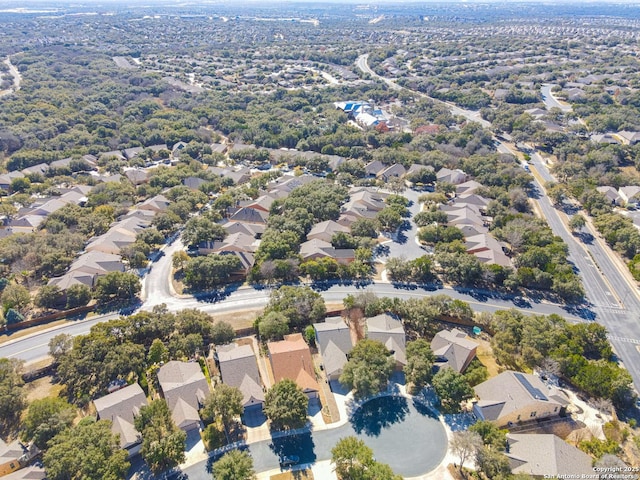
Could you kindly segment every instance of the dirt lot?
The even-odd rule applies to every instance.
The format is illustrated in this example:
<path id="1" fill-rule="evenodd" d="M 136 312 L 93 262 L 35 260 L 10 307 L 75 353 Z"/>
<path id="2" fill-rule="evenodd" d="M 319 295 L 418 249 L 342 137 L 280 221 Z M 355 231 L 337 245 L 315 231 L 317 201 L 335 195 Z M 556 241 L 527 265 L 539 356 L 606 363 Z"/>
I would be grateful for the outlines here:
<path id="1" fill-rule="evenodd" d="M 270 476 L 271 480 L 314 480 L 313 472 L 309 469 L 305 470 L 301 470 L 293 472 L 285 472 L 275 475 Z"/>
<path id="2" fill-rule="evenodd" d="M 51 396 L 58 396 L 63 387 L 62 385 L 53 382 L 53 376 L 46 376 L 25 384 L 24 389 L 27 394 L 27 400 L 29 403 L 35 400 L 45 398 Z"/>

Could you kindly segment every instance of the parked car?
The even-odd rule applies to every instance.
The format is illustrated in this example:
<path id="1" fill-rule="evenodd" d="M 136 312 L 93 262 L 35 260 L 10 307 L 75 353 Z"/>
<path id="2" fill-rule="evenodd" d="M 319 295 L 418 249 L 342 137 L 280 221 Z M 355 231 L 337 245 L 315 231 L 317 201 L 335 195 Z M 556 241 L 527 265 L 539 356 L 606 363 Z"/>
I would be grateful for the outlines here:
<path id="1" fill-rule="evenodd" d="M 299 457 L 294 455 L 289 455 L 291 456 L 282 456 L 280 459 L 280 466 L 283 467 L 289 467 L 295 465 L 299 463 Z"/>

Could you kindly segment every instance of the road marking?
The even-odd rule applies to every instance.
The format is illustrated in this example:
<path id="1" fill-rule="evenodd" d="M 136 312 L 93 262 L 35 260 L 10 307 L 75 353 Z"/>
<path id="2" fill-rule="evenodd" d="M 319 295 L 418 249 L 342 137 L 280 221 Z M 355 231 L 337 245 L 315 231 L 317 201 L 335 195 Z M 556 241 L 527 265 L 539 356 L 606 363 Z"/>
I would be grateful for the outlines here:
<path id="1" fill-rule="evenodd" d="M 610 340 L 628 343 L 637 344 L 635 345 L 640 345 L 640 340 L 630 338 L 607 335 L 607 338 Z"/>

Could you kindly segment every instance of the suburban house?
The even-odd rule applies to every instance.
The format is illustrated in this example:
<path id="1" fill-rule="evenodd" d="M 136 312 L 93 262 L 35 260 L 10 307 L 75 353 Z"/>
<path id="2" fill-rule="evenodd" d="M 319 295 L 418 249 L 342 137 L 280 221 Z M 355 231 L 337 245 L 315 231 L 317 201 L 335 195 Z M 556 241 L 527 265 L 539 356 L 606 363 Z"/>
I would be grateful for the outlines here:
<path id="1" fill-rule="evenodd" d="M 43 468 L 39 466 L 29 466 L 29 463 L 42 452 L 34 445 L 27 446 L 16 440 L 8 444 L 4 440 L 0 439 L 0 478 L 12 480 L 25 480 L 30 479 L 39 480 L 45 478 L 45 473 Z"/>
<path id="2" fill-rule="evenodd" d="M 77 284 L 82 284 L 92 288 L 95 286 L 98 277 L 105 275 L 110 272 L 117 271 L 123 272 L 125 268 L 119 255 L 94 251 L 90 251 L 79 256 L 70 266 L 68 271 L 63 276 L 51 278 L 48 284 L 57 286 L 62 290 L 66 290 L 71 286 Z"/>
<path id="3" fill-rule="evenodd" d="M 535 477 L 554 478 L 589 478 L 593 476 L 592 457 L 575 447 L 567 443 L 557 436 L 552 434 L 507 434 L 507 448 L 505 453 L 508 458 L 513 474 L 527 474 Z"/>
<path id="4" fill-rule="evenodd" d="M 134 417 L 138 415 L 141 407 L 147 405 L 147 400 L 143 389 L 136 383 L 94 400 L 94 404 L 98 419 L 112 421 L 112 427 L 111 428 L 113 433 L 119 435 L 120 444 L 121 448 L 127 451 L 130 457 L 136 454 L 140 451 L 142 439 L 140 433 L 135 429 L 134 422 Z"/>
<path id="5" fill-rule="evenodd" d="M 441 168 L 436 174 L 437 182 L 445 182 L 457 185 L 461 184 L 467 181 L 467 177 L 466 173 L 459 169 L 453 170 L 446 168 Z"/>
<path id="6" fill-rule="evenodd" d="M 600 186 L 596 188 L 597 191 L 605 196 L 612 205 L 620 205 L 624 203 L 619 193 L 614 187 L 610 186 Z"/>
<path id="7" fill-rule="evenodd" d="M 377 177 L 378 174 L 383 171 L 386 167 L 382 162 L 378 160 L 374 160 L 364 166 L 366 176 L 371 177 Z"/>
<path id="8" fill-rule="evenodd" d="M 0 188 L 5 190 L 9 190 L 12 181 L 17 178 L 22 178 L 26 175 L 18 171 L 14 171 L 4 174 L 0 174 Z"/>
<path id="9" fill-rule="evenodd" d="M 199 362 L 191 362 L 169 361 L 158 370 L 158 381 L 174 421 L 177 426 L 183 430 L 189 431 L 200 427 L 200 419 L 198 411 L 210 392 L 209 385 L 201 370 Z"/>
<path id="10" fill-rule="evenodd" d="M 230 215 L 229 220 L 237 222 L 257 224 L 262 224 L 266 225 L 269 213 L 256 209 L 245 207 L 241 207 L 237 209 Z"/>
<path id="11" fill-rule="evenodd" d="M 472 254 L 478 258 L 482 263 L 489 264 L 496 264 L 505 267 L 511 266 L 511 262 L 509 258 L 504 252 L 503 245 L 487 232 L 465 237 L 465 246 L 467 249 L 467 253 Z"/>
<path id="12" fill-rule="evenodd" d="M 303 338 L 302 334 L 298 333 L 284 336 L 284 340 L 276 342 L 269 342 L 267 345 L 269 357 L 276 383 L 284 379 L 293 380 L 305 393 L 311 399 L 315 399 L 319 397 L 319 386 L 317 382 L 313 362 L 309 348 Z"/>
<path id="13" fill-rule="evenodd" d="M 366 334 L 367 338 L 378 341 L 384 344 L 391 353 L 395 359 L 397 368 L 401 368 L 405 366 L 407 362 L 406 357 L 406 335 L 401 321 L 388 313 L 384 313 L 374 317 L 366 318 Z"/>
<path id="14" fill-rule="evenodd" d="M 313 239 L 300 244 L 300 255 L 303 261 L 314 260 L 322 258 L 332 258 L 342 264 L 348 264 L 354 261 L 355 257 L 355 249 L 337 249 L 333 247 L 331 243 L 318 239 Z"/>
<path id="15" fill-rule="evenodd" d="M 401 164 L 394 164 L 389 166 L 383 170 L 377 173 L 377 177 L 385 182 L 392 178 L 399 178 L 403 177 L 406 173 L 405 167 Z"/>
<path id="16" fill-rule="evenodd" d="M 626 186 L 624 187 L 620 187 L 618 191 L 622 204 L 627 205 L 631 204 L 636 205 L 640 202 L 640 186 Z"/>
<path id="17" fill-rule="evenodd" d="M 349 228 L 338 223 L 332 220 L 326 220 L 328 221 L 323 221 L 314 225 L 311 229 L 307 235 L 308 240 L 318 239 L 326 242 L 330 242 L 335 234 L 340 232 L 347 233 L 351 232 Z"/>
<path id="18" fill-rule="evenodd" d="M 262 223 L 258 224 L 247 223 L 236 221 L 231 221 L 226 219 L 219 223 L 228 233 L 228 234 L 241 233 L 251 236 L 255 238 L 260 238 L 266 229 L 266 225 Z"/>
<path id="19" fill-rule="evenodd" d="M 345 323 L 342 317 L 329 317 L 322 323 L 317 323 L 313 325 L 315 332 L 317 346 L 322 358 L 325 373 L 329 381 L 333 380 L 337 380 L 342 373 L 344 365 L 347 363 L 347 356 L 353 348 L 349 327 Z"/>
<path id="20" fill-rule="evenodd" d="M 639 142 L 640 142 L 640 132 L 624 131 L 620 131 L 617 135 L 623 139 L 623 143 L 630 145 L 634 145 Z"/>
<path id="21" fill-rule="evenodd" d="M 565 394 L 555 388 L 548 387 L 536 376 L 519 372 L 506 371 L 474 387 L 475 394 L 478 400 L 474 405 L 474 413 L 480 419 L 494 422 L 498 426 L 503 426 L 560 415 L 569 402 Z"/>
<path id="22" fill-rule="evenodd" d="M 238 388 L 241 392 L 243 397 L 242 402 L 245 412 L 249 409 L 262 409 L 265 398 L 264 392 L 261 381 L 255 353 L 250 345 L 239 345 L 235 343 L 224 345 L 216 347 L 216 356 L 221 376 L 223 383 Z"/>
<path id="23" fill-rule="evenodd" d="M 167 209 L 171 202 L 170 200 L 163 196 L 164 195 L 159 194 L 139 204 L 138 209 L 145 210 L 149 210 L 153 211 L 157 213 L 163 212 Z"/>
<path id="24" fill-rule="evenodd" d="M 472 340 L 468 339 L 466 333 L 458 329 L 454 328 L 453 330 L 443 330 L 437 333 L 432 340 L 431 344 L 431 348 L 436 359 L 435 365 L 440 368 L 446 367 L 451 368 L 457 372 L 463 373 L 471 362 L 475 357 L 478 343 Z"/>

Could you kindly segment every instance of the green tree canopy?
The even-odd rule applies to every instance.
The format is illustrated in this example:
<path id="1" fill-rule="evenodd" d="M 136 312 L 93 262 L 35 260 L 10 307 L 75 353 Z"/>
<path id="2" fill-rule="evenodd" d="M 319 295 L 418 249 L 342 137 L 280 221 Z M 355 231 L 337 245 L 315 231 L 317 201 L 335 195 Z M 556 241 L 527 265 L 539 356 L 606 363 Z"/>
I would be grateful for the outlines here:
<path id="1" fill-rule="evenodd" d="M 238 388 L 221 383 L 214 390 L 205 400 L 202 410 L 204 416 L 214 419 L 220 419 L 226 430 L 234 418 L 240 416 L 243 411 L 243 406 L 242 401 L 243 397 L 241 392 Z"/>
<path id="2" fill-rule="evenodd" d="M 460 403 L 473 397 L 473 390 L 467 382 L 464 376 L 450 368 L 445 367 L 439 370 L 433 378 L 432 383 L 434 389 L 440 400 L 443 411 L 447 413 L 454 413 L 460 411 Z"/>
<path id="3" fill-rule="evenodd" d="M 76 414 L 75 408 L 64 400 L 56 397 L 46 397 L 46 398 L 34 400 L 29 406 L 27 413 L 23 421 L 23 434 L 22 436 L 25 441 L 32 441 L 41 449 L 46 449 L 47 442 L 60 432 L 70 427 Z"/>
<path id="4" fill-rule="evenodd" d="M 167 404 L 164 399 L 155 399 L 148 405 L 141 407 L 139 415 L 135 417 L 135 427 L 142 434 L 143 442 L 141 454 L 154 474 L 158 474 L 183 462 L 185 458 L 185 451 L 186 433 L 178 428 L 172 420 Z"/>
<path id="5" fill-rule="evenodd" d="M 390 376 L 395 366 L 395 362 L 388 349 L 379 341 L 368 339 L 363 339 L 358 342 L 352 350 L 348 361 L 345 365 L 342 374 L 339 379 L 342 384 L 354 390 L 354 394 L 358 397 L 365 397 L 379 392 L 386 387 Z"/>
<path id="6" fill-rule="evenodd" d="M 332 461 L 335 465 L 335 470 L 337 475 L 340 480 L 402 480 L 401 476 L 394 474 L 389 465 L 380 463 L 376 461 L 373 455 L 373 451 L 361 440 L 353 436 L 349 436 L 341 439 L 332 449 Z"/>
<path id="7" fill-rule="evenodd" d="M 255 478 L 255 472 L 253 466 L 253 461 L 250 455 L 245 451 L 235 450 L 231 450 L 214 463 L 213 468 L 213 476 L 214 480 L 251 480 Z"/>
<path id="8" fill-rule="evenodd" d="M 0 358 L 0 431 L 4 431 L 8 426 L 14 423 L 22 411 L 26 406 L 26 396 L 22 387 L 24 383 L 21 376 L 22 370 L 22 362 L 15 359 Z"/>
<path id="9" fill-rule="evenodd" d="M 435 358 L 430 346 L 430 342 L 420 338 L 407 344 L 406 351 L 407 364 L 405 365 L 404 370 L 407 381 L 413 384 L 414 391 L 418 391 L 424 387 L 432 378 L 432 369 Z"/>
<path id="10" fill-rule="evenodd" d="M 74 428 L 64 430 L 51 439 L 49 443 L 49 448 L 42 458 L 47 476 L 50 480 L 89 479 L 118 480 L 125 478 L 129 465 L 126 451 L 121 449 L 117 436 L 111 432 L 111 422 L 106 420 L 94 421 L 87 417 Z"/>
<path id="11" fill-rule="evenodd" d="M 265 400 L 264 411 L 267 417 L 271 422 L 272 428 L 278 430 L 287 429 L 295 429 L 303 427 L 307 421 L 308 398 L 302 390 L 292 380 L 284 379 L 274 385 L 267 393 Z"/>
<path id="12" fill-rule="evenodd" d="M 308 287 L 288 286 L 285 285 L 272 292 L 270 298 L 269 302 L 265 308 L 263 315 L 267 315 L 272 312 L 276 312 L 285 316 L 288 320 L 289 326 L 297 328 L 302 328 L 309 324 L 315 323 L 324 318 L 326 311 L 324 300 L 321 295 Z"/>

